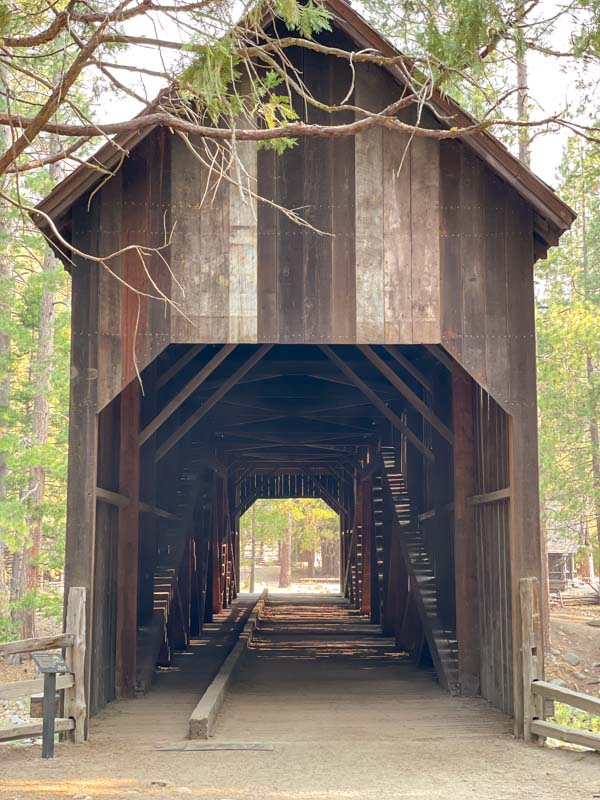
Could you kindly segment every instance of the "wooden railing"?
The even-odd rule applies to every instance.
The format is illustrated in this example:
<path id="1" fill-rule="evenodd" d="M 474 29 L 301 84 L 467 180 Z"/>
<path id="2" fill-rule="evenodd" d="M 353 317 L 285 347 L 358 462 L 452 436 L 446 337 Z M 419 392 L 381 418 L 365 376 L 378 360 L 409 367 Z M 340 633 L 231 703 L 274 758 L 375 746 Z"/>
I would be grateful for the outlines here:
<path id="1" fill-rule="evenodd" d="M 0 656 L 31 653 L 60 649 L 64 650 L 64 656 L 70 672 L 56 677 L 56 690 L 64 690 L 64 716 L 55 720 L 55 732 L 71 732 L 72 739 L 76 742 L 82 742 L 86 737 L 86 708 L 84 678 L 86 607 L 86 589 L 79 587 L 73 587 L 69 590 L 65 628 L 65 633 L 52 637 L 34 638 L 0 644 Z M 15 682 L 0 684 L 0 701 L 13 700 L 43 691 L 44 683 L 43 677 Z M 43 725 L 41 719 L 39 722 L 19 723 L 0 728 L 0 741 L 4 741 L 41 736 Z"/>
<path id="2" fill-rule="evenodd" d="M 545 721 L 545 701 L 554 701 L 566 704 L 574 708 L 600 717 L 600 698 L 573 691 L 543 680 L 543 665 L 540 660 L 543 649 L 538 580 L 534 578 L 523 578 L 520 582 L 523 681 L 524 693 L 524 737 L 526 741 L 542 742 L 547 738 L 582 746 L 600 751 L 600 734 L 552 722 Z"/>

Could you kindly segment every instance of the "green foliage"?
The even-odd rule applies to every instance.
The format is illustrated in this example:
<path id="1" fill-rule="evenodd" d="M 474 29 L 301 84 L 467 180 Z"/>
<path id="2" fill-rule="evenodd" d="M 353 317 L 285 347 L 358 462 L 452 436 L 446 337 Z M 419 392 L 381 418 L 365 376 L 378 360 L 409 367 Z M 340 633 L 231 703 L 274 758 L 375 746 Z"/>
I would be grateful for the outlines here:
<path id="1" fill-rule="evenodd" d="M 549 720 L 559 724 L 576 729 L 590 731 L 596 733 L 600 733 L 600 717 L 581 711 L 563 703 L 555 702 L 555 714 Z"/>
<path id="2" fill-rule="evenodd" d="M 250 540 L 252 522 L 254 517 L 255 539 L 258 545 L 274 546 L 279 542 L 284 541 L 291 527 L 293 548 L 300 551 L 317 549 L 323 540 L 333 540 L 339 536 L 339 517 L 322 500 L 310 498 L 281 500 L 257 500 L 254 507 L 247 511 L 240 521 L 242 539 L 246 542 Z"/>
<path id="3" fill-rule="evenodd" d="M 546 261 L 537 265 L 537 313 L 541 488 L 544 519 L 549 528 L 558 525 L 589 527 L 600 509 L 600 490 L 593 473 L 593 443 L 590 431 L 600 415 L 600 157 L 596 147 L 574 137 L 566 147 L 561 168 L 561 196 L 578 211 L 578 219 Z"/>

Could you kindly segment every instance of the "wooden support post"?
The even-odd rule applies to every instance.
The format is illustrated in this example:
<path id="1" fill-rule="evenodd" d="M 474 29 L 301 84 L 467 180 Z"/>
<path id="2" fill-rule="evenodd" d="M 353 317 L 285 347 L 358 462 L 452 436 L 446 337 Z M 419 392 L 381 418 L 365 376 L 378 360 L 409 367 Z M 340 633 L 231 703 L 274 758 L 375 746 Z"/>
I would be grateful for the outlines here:
<path id="1" fill-rule="evenodd" d="M 376 549 L 375 545 L 371 505 L 372 501 L 372 490 L 371 477 L 359 482 L 357 504 L 360 510 L 360 524 L 362 532 L 362 583 L 361 612 L 370 617 L 372 612 L 372 583 L 374 578 L 373 569 L 373 553 Z"/>
<path id="2" fill-rule="evenodd" d="M 70 587 L 68 591 L 65 622 L 65 633 L 73 637 L 73 644 L 65 650 L 65 660 L 73 677 L 73 686 L 65 690 L 64 697 L 64 718 L 73 718 L 75 725 L 72 734 L 73 742 L 80 743 L 87 739 L 87 700 L 85 679 L 86 653 L 86 587 Z"/>
<path id="3" fill-rule="evenodd" d="M 541 583 L 541 556 L 539 510 L 537 482 L 538 478 L 536 410 L 534 401 L 530 406 L 523 406 L 519 412 L 509 417 L 509 449 L 511 498 L 510 505 L 510 542 L 512 601 L 514 699 L 513 710 L 515 735 L 522 736 L 524 729 L 524 706 L 523 683 L 520 677 L 523 673 L 522 654 L 523 648 L 521 618 L 520 579 L 526 577 L 538 578 L 538 587 Z M 537 642 L 537 662 L 543 679 L 543 638 Z M 541 605 L 540 616 L 544 610 Z"/>
<path id="4" fill-rule="evenodd" d="M 87 592 L 85 635 L 86 639 L 84 677 L 84 706 L 89 705 L 91 682 L 92 619 L 96 525 L 96 504 L 98 429 L 97 404 L 98 398 L 98 265 L 75 254 L 72 275 L 72 295 L 78 299 L 73 305 L 71 320 L 71 369 L 66 539 L 64 579 L 64 592 L 67 599 L 71 587 L 83 587 Z M 85 203 L 78 203 L 73 210 L 73 223 L 76 229 L 74 243 L 82 252 L 93 252 L 99 229 L 99 201 L 95 198 L 89 209 Z"/>
<path id="5" fill-rule="evenodd" d="M 456 628 L 459 656 L 459 682 L 461 695 L 478 696 L 480 688 L 480 658 L 477 562 L 477 547 L 474 512 L 472 505 L 466 501 L 474 492 L 473 389 L 472 379 L 458 364 L 454 364 L 452 374 L 452 410 L 454 437 L 454 552 L 455 578 Z"/>
<path id="6" fill-rule="evenodd" d="M 139 495 L 147 502 L 140 502 L 139 511 L 144 512 L 139 519 L 140 533 L 138 595 L 138 625 L 151 624 L 154 608 L 154 574 L 156 567 L 160 529 L 160 518 L 157 512 L 157 502 L 158 470 L 155 461 L 156 437 L 151 437 L 141 449 L 140 456 L 140 466 Z M 147 420 L 154 418 L 157 412 L 158 391 L 157 370 L 157 359 L 145 370 L 144 377 L 145 394 L 141 399 L 140 426 L 144 425 Z"/>
<path id="7" fill-rule="evenodd" d="M 119 492 L 130 498 L 130 505 L 119 509 L 117 553 L 117 618 L 115 672 L 115 689 L 117 697 L 133 697 L 135 692 L 136 668 L 138 558 L 139 536 L 139 497 L 140 463 L 139 454 L 140 386 L 137 379 L 130 382 L 121 393 L 120 422 Z"/>
<path id="8" fill-rule="evenodd" d="M 222 556 L 221 539 L 221 531 L 222 521 L 218 499 L 218 483 L 221 479 L 215 475 L 214 479 L 213 512 L 211 516 L 211 576 L 212 598 L 212 613 L 219 613 L 222 609 L 222 598 L 223 596 L 221 574 Z"/>
<path id="9" fill-rule="evenodd" d="M 526 741 L 537 741 L 538 737 L 531 731 L 532 720 L 542 720 L 544 716 L 543 697 L 532 692 L 532 682 L 541 679 L 543 675 L 543 635 L 540 608 L 540 601 L 539 582 L 537 578 L 520 578 L 521 633 L 522 645 L 522 679 L 523 701 L 523 736 Z"/>

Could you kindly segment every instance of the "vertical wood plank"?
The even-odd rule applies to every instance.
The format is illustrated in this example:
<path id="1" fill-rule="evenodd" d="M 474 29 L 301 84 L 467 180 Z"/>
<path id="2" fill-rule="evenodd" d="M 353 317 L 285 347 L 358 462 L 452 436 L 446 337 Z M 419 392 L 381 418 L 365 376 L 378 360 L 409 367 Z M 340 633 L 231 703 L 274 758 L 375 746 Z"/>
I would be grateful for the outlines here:
<path id="1" fill-rule="evenodd" d="M 227 341 L 229 330 L 229 184 L 224 180 L 219 180 L 218 166 L 210 174 L 208 168 L 199 162 L 179 136 L 172 136 L 170 143 L 171 182 L 170 187 L 173 233 L 171 251 L 171 264 L 186 294 L 180 305 L 187 320 L 180 314 L 172 314 L 172 341 L 177 342 L 202 342 L 219 343 Z M 203 146 L 195 142 L 203 159 L 208 158 Z"/>
<path id="2" fill-rule="evenodd" d="M 456 630 L 459 654 L 459 679 L 461 695 L 476 696 L 480 689 L 479 623 L 477 561 L 477 545 L 473 507 L 467 504 L 467 498 L 475 494 L 473 424 L 473 397 L 472 380 L 457 363 L 452 374 L 452 411 L 454 442 L 453 456 L 454 460 L 454 558 L 455 576 Z"/>
<path id="3" fill-rule="evenodd" d="M 66 597 L 73 586 L 86 588 L 88 601 L 86 615 L 85 697 L 88 707 L 90 695 L 92 629 L 96 519 L 97 451 L 98 344 L 97 340 L 98 320 L 98 265 L 75 255 L 72 276 L 71 363 L 69 446 L 67 494 L 67 519 L 64 582 Z M 73 209 L 74 243 L 82 252 L 96 252 L 98 247 L 97 234 L 99 227 L 99 199 L 91 201 L 89 212 L 85 201 L 79 201 Z"/>
<path id="4" fill-rule="evenodd" d="M 355 238 L 355 138 L 350 136 L 339 139 L 332 148 L 332 183 L 333 189 L 331 199 L 332 230 L 333 234 L 331 258 L 331 343 L 353 343 L 356 339 L 356 263 Z M 333 105 L 340 104 L 347 94 L 352 80 L 352 75 L 349 65 L 342 59 L 329 59 L 330 100 Z M 335 120 L 341 124 L 354 121 L 353 111 L 336 113 Z M 352 93 L 348 103 L 354 102 L 354 93 Z"/>
<path id="5" fill-rule="evenodd" d="M 484 193 L 485 217 L 484 229 L 485 307 L 486 321 L 485 356 L 487 385 L 490 393 L 500 399 L 506 398 L 510 390 L 510 378 L 509 355 L 506 242 L 507 236 L 507 198 L 506 185 L 486 169 Z"/>
<path id="6" fill-rule="evenodd" d="M 149 293 L 150 287 L 147 271 L 148 260 L 140 258 L 139 252 L 135 249 L 129 249 L 122 256 L 122 277 L 125 284 L 122 289 L 121 310 L 121 386 L 126 386 L 136 375 L 137 371 L 141 371 L 148 362 L 150 355 L 150 345 L 148 331 L 149 298 L 145 295 Z M 150 186 L 148 166 L 149 154 L 149 141 L 145 140 L 140 147 L 135 149 L 123 169 L 122 241 L 125 246 L 148 246 L 150 242 Z"/>
<path id="7" fill-rule="evenodd" d="M 356 342 L 373 344 L 385 342 L 384 285 L 383 196 L 381 188 L 383 177 L 383 132 L 381 128 L 373 128 L 355 137 L 355 187 L 356 285 Z M 381 111 L 381 72 L 375 65 L 368 64 L 356 69 L 356 104 L 363 109 Z"/>
<path id="8" fill-rule="evenodd" d="M 134 380 L 127 385 L 121 394 L 120 419 L 120 443 L 119 492 L 129 498 L 129 504 L 119 510 L 117 553 L 117 620 L 115 686 L 117 697 L 133 697 L 135 692 L 137 628 L 138 555 L 139 539 L 139 490 L 140 470 L 139 452 L 140 388 L 138 380 Z"/>
<path id="9" fill-rule="evenodd" d="M 74 743 L 81 743 L 87 739 L 87 727 L 86 723 L 88 715 L 85 685 L 86 638 L 86 598 L 87 590 L 83 587 L 70 587 L 67 598 L 65 625 L 65 633 L 72 635 L 74 639 L 73 645 L 66 649 L 65 660 L 74 679 L 74 683 L 72 688 L 65 690 L 64 697 L 64 718 L 74 718 L 75 726 L 72 735 Z"/>
<path id="10" fill-rule="evenodd" d="M 243 187 L 231 186 L 229 192 L 229 306 L 228 308 L 229 322 L 228 342 L 257 342 L 257 216 L 256 201 L 249 192 L 256 192 L 257 180 L 257 153 L 256 142 L 237 142 L 236 149 L 237 155 L 242 165 L 240 172 Z"/>
<path id="11" fill-rule="evenodd" d="M 438 235 L 432 236 L 430 232 L 439 230 L 440 219 L 439 210 L 439 181 L 440 159 L 439 142 L 425 137 L 415 137 L 411 147 L 411 204 L 413 341 L 420 343 L 433 343 L 441 341 L 440 303 L 439 248 L 440 244 Z"/>
<path id="12" fill-rule="evenodd" d="M 464 145 L 456 141 L 440 142 L 440 274 L 442 343 L 457 360 L 462 360 L 463 322 L 462 274 L 461 263 L 462 219 L 460 204 L 460 188 L 462 177 L 462 157 Z"/>
<path id="13" fill-rule="evenodd" d="M 303 272 L 304 252 L 304 231 L 299 225 L 281 212 L 278 218 L 277 259 L 278 275 L 277 300 L 278 298 L 279 342 L 292 344 L 304 342 L 304 276 Z M 304 189 L 303 178 L 305 150 L 305 139 L 301 138 L 297 145 L 283 154 L 278 160 L 278 203 L 286 209 L 302 210 L 304 199 Z M 286 53 L 293 63 L 302 73 L 304 65 L 304 48 L 296 49 L 290 48 Z M 296 112 L 302 117 L 304 113 L 304 104 L 298 96 L 293 94 L 293 105 Z"/>
<path id="14" fill-rule="evenodd" d="M 108 268 L 100 266 L 98 276 L 99 308 L 98 335 L 98 369 L 99 373 L 98 394 L 98 408 L 102 408 L 121 390 L 121 309 L 122 285 L 109 270 L 122 278 L 122 256 L 105 261 Z M 120 249 L 122 237 L 122 169 L 118 171 L 105 185 L 99 194 L 100 207 L 99 252 L 100 256 L 106 256 Z"/>
<path id="15" fill-rule="evenodd" d="M 411 160 L 408 136 L 394 131 L 384 130 L 383 135 L 383 185 L 384 297 L 385 342 L 391 344 L 413 343 L 412 296 L 411 268 L 412 260 L 411 225 L 411 177 L 410 164 Z"/>
<path id="16" fill-rule="evenodd" d="M 308 222 L 323 234 L 308 229 L 304 229 L 303 269 L 304 292 L 305 342 L 327 343 L 331 341 L 332 269 L 332 166 L 334 142 L 326 138 L 307 138 L 304 143 L 304 168 L 303 175 L 304 197 L 304 216 Z M 308 49 L 304 55 L 304 81 L 316 99 L 326 103 L 329 99 L 329 64 L 332 60 Z M 306 113 L 307 123 L 327 125 L 331 123 L 330 115 L 323 110 L 309 106 Z"/>
<path id="17" fill-rule="evenodd" d="M 264 202 L 258 202 L 257 214 L 257 337 L 259 342 L 265 343 L 277 341 L 279 327 L 277 290 L 278 282 L 277 242 L 278 230 L 278 213 L 274 207 Z M 258 150 L 257 160 L 258 182 L 258 195 L 276 203 L 278 198 L 277 181 L 279 159 L 274 150 Z"/>
<path id="18" fill-rule="evenodd" d="M 462 225 L 463 233 L 461 251 L 463 306 L 463 333 L 462 364 L 479 383 L 487 387 L 486 352 L 486 295 L 484 249 L 485 238 L 484 215 L 484 177 L 482 164 L 471 152 L 465 151 L 463 158 L 462 180 L 460 186 Z"/>
<path id="19" fill-rule="evenodd" d="M 534 718 L 543 720 L 543 698 L 532 693 L 531 686 L 533 681 L 543 678 L 543 668 L 541 664 L 543 639 L 540 608 L 539 583 L 536 578 L 520 578 L 519 587 L 520 591 L 522 652 L 523 656 L 522 676 L 524 713 L 523 728 L 523 736 L 526 741 L 535 741 L 538 737 L 531 732 L 531 723 Z"/>

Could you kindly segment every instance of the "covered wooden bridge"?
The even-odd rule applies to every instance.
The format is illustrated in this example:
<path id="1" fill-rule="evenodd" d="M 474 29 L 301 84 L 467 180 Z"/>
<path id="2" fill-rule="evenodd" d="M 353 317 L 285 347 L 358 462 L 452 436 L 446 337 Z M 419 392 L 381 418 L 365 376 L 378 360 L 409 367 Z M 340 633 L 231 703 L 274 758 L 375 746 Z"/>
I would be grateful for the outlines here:
<path id="1" fill-rule="evenodd" d="M 71 402 L 66 584 L 88 587 L 88 704 L 93 714 L 114 699 L 147 690 L 156 664 L 166 665 L 239 590 L 239 517 L 260 497 L 322 497 L 339 515 L 343 591 L 351 602 L 420 662 L 433 664 L 440 684 L 453 694 L 481 695 L 523 724 L 523 690 L 520 668 L 519 579 L 541 573 L 537 456 L 533 265 L 572 223 L 572 211 L 488 133 L 445 142 L 376 127 L 353 138 L 303 140 L 282 156 L 241 141 L 237 148 L 253 192 L 214 177 L 179 136 L 161 128 L 124 136 L 102 148 L 96 161 L 112 170 L 129 153 L 110 181 L 83 166 L 56 188 L 40 206 L 74 248 L 69 254 L 38 218 L 73 275 Z M 316 98 L 331 104 L 341 101 L 351 83 L 348 61 L 299 48 L 290 54 Z M 356 64 L 352 104 L 378 111 L 401 96 L 402 74 L 396 67 Z M 389 55 L 392 48 L 342 0 L 328 0 L 336 22 L 319 40 L 349 50 L 368 47 Z M 425 113 L 428 128 L 463 123 L 466 114 L 444 97 L 435 95 Z M 312 227 L 299 225 L 274 206 L 299 209 Z M 329 116 L 297 102 L 299 111 L 318 123 Z M 134 243 L 145 248 L 145 259 L 134 248 L 108 260 L 109 254 Z M 173 231 L 168 250 L 151 251 L 164 243 L 164 230 Z M 181 309 L 148 296 L 162 292 Z"/>

